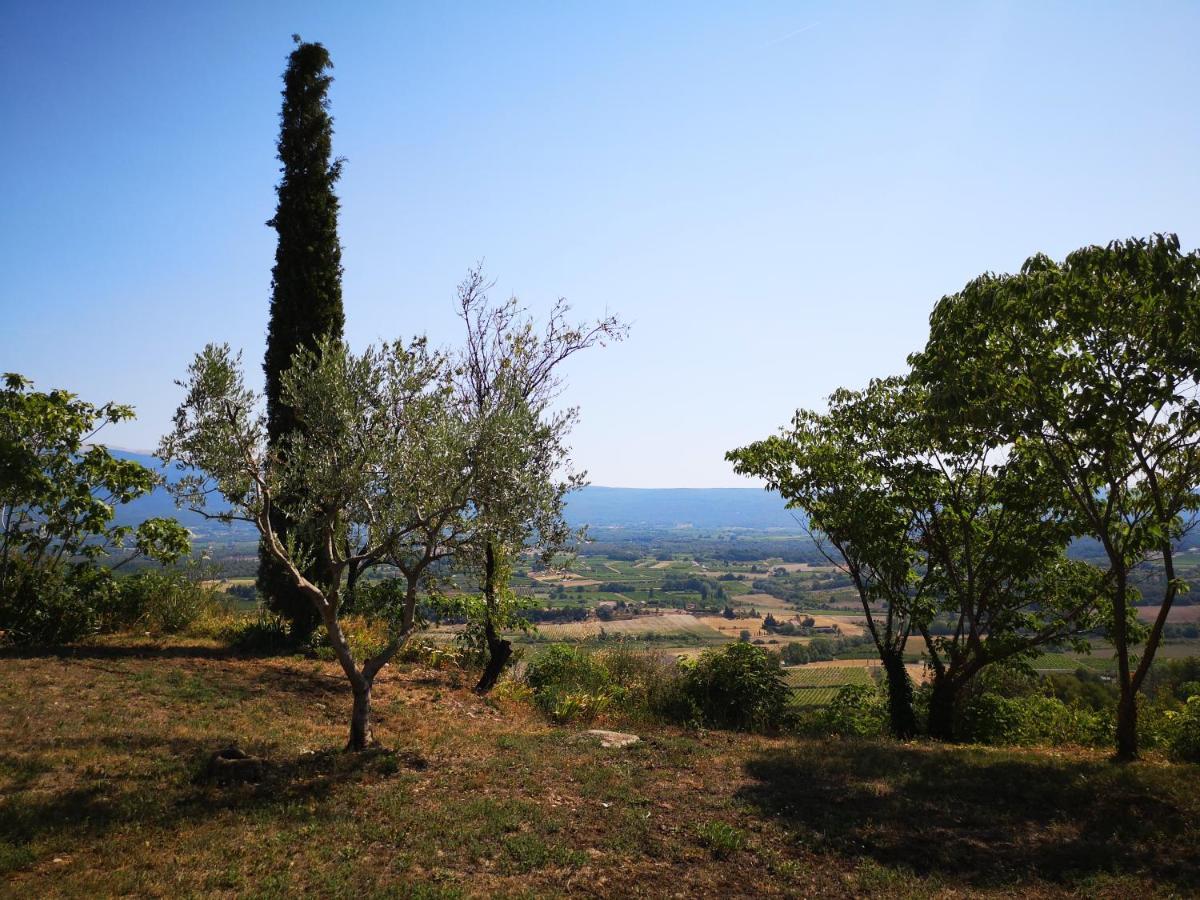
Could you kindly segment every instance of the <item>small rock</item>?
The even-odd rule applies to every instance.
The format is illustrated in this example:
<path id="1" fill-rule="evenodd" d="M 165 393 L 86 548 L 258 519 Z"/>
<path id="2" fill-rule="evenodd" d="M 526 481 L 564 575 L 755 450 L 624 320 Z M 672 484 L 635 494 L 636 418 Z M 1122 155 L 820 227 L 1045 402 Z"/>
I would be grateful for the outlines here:
<path id="1" fill-rule="evenodd" d="M 631 745 L 640 741 L 640 737 L 634 734 L 624 733 L 599 729 L 593 729 L 586 732 L 588 734 L 596 737 L 600 739 L 601 746 L 607 748 L 619 748 Z"/>

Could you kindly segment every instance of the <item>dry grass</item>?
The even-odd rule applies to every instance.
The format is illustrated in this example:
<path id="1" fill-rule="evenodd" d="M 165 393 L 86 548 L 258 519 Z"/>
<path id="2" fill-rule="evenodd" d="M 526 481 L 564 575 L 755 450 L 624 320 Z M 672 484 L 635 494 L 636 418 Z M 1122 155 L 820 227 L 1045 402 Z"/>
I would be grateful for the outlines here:
<path id="1" fill-rule="evenodd" d="M 1173 604 L 1167 616 L 1168 622 L 1178 624 L 1200 622 L 1200 605 L 1186 605 Z M 1140 606 L 1135 609 L 1139 619 L 1145 622 L 1151 622 L 1155 620 L 1159 612 L 1159 607 Z"/>
<path id="2" fill-rule="evenodd" d="M 482 700 L 469 693 L 467 674 L 407 667 L 386 673 L 377 689 L 377 737 L 396 753 L 342 754 L 350 696 L 332 665 L 302 658 L 239 658 L 210 642 L 119 644 L 44 654 L 0 653 L 0 858 L 5 896 L 435 897 L 446 896 L 933 896 L 1190 895 L 1200 888 L 1200 768 L 1148 762 L 1118 768 L 1096 752 L 1019 751 L 771 738 L 661 729 L 626 750 L 605 750 L 576 730 L 550 727 L 518 701 Z M 209 753 L 233 741 L 271 763 L 263 784 L 222 787 L 196 780 Z"/>
<path id="3" fill-rule="evenodd" d="M 540 625 L 538 631 L 544 637 L 551 640 L 579 640 L 598 636 L 602 631 L 609 635 L 636 639 L 650 634 L 667 637 L 674 636 L 691 640 L 715 641 L 721 636 L 703 622 L 707 621 L 685 613 L 667 613 L 658 615 L 644 615 L 626 619 L 616 619 L 608 621 L 592 620 L 570 623 Z"/>

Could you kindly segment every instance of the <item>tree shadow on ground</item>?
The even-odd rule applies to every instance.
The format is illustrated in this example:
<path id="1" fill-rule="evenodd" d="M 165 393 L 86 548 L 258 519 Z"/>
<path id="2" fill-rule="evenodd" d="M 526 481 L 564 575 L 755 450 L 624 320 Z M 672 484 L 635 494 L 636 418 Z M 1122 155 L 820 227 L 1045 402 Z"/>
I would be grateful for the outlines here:
<path id="1" fill-rule="evenodd" d="M 295 656 L 301 649 L 296 647 L 286 647 L 258 650 L 224 646 L 176 644 L 167 645 L 145 644 L 80 644 L 31 647 L 0 647 L 0 659 L 59 659 L 86 660 L 152 659 L 156 660 L 183 659 L 236 660 Z"/>
<path id="2" fill-rule="evenodd" d="M 974 886 L 1014 885 L 1036 880 L 1073 884 L 1094 876 L 1141 873 L 1188 893 L 1200 887 L 1200 799 L 1182 794 L 1168 767 L 1147 765 L 1118 766 L 1100 758 L 849 741 L 806 744 L 761 755 L 744 765 L 752 781 L 738 790 L 738 798 L 795 830 L 797 841 L 813 847 L 967 882 Z"/>
<path id="3" fill-rule="evenodd" d="M 50 835 L 69 835 L 72 843 L 132 824 L 168 827 L 210 816 L 219 809 L 244 811 L 293 808 L 297 804 L 322 803 L 353 783 L 388 778 L 402 771 L 423 771 L 429 763 L 417 752 L 377 748 L 355 754 L 337 750 L 312 751 L 289 757 L 265 756 L 261 775 L 251 781 L 224 782 L 206 776 L 206 763 L 215 748 L 211 740 L 170 739 L 158 742 L 157 752 L 177 756 L 186 762 L 182 771 L 154 781 L 126 775 L 56 791 L 14 792 L 0 800 L 0 841 L 16 847 Z M 152 751 L 156 742 L 144 740 L 134 746 L 140 754 Z"/>

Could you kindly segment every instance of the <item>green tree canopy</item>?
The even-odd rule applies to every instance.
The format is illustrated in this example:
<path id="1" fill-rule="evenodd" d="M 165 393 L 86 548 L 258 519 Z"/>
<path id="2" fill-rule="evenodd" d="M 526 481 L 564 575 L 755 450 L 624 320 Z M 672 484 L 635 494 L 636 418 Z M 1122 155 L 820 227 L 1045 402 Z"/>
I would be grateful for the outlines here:
<path id="1" fill-rule="evenodd" d="M 1118 710 L 1118 754 L 1129 759 L 1137 754 L 1135 697 L 1150 668 L 1174 597 L 1185 587 L 1174 571 L 1174 547 L 1195 518 L 1200 460 L 1200 252 L 1183 253 L 1174 234 L 1082 248 L 1058 263 L 1040 254 L 1029 259 L 1017 275 L 984 275 L 940 302 L 931 317 L 930 339 L 924 351 L 911 357 L 915 376 L 929 391 L 931 405 L 947 429 L 965 424 L 994 430 L 1053 475 L 1064 502 L 1078 520 L 1080 533 L 1092 535 L 1104 546 L 1112 595 L 1110 630 L 1117 652 L 1121 697 Z M 1152 557 L 1159 560 L 1167 573 L 1159 610 L 1137 660 L 1130 654 L 1137 635 L 1130 608 L 1137 594 L 1128 581 L 1131 569 Z"/>
<path id="2" fill-rule="evenodd" d="M 281 167 L 275 215 L 266 223 L 277 232 L 277 240 L 265 359 L 266 428 L 269 441 L 280 453 L 301 423 L 285 397 L 283 379 L 297 352 L 317 350 L 324 338 L 341 338 L 344 327 L 341 250 L 337 229 L 339 204 L 334 188 L 341 174 L 342 160 L 332 158 L 332 119 L 328 111 L 332 63 L 329 53 L 320 43 L 303 42 L 297 37 L 283 77 L 284 85 L 277 152 Z M 298 591 L 269 548 L 260 548 L 259 586 L 271 608 L 287 617 L 301 637 L 319 622 L 308 600 Z M 295 527 L 304 527 L 304 520 L 289 520 L 279 507 L 273 529 L 283 538 Z M 323 577 L 316 570 L 308 571 L 309 578 Z"/>
<path id="3" fill-rule="evenodd" d="M 263 398 L 245 386 L 239 358 L 226 346 L 209 346 L 195 358 L 182 385 L 187 393 L 176 414 L 174 428 L 160 443 L 159 457 L 175 461 L 186 474 L 171 487 L 179 503 L 205 514 L 209 496 L 220 493 L 230 505 L 214 517 L 249 521 L 260 531 L 262 542 L 318 614 L 355 697 L 348 748 L 360 751 L 372 742 L 370 703 L 375 677 L 401 647 L 415 628 L 415 590 L 394 598 L 402 607 L 382 611 L 392 629 L 386 645 L 357 660 L 339 623 L 349 573 L 386 561 L 417 533 L 429 537 L 431 523 L 447 521 L 460 514 L 458 494 L 446 489 L 446 481 L 461 476 L 462 436 L 447 408 L 452 396 L 445 358 L 428 350 L 423 340 L 373 347 L 355 356 L 341 342 L 326 338 L 315 351 L 302 351 L 282 380 L 283 395 L 301 427 L 287 436 L 279 453 L 268 439 Z M 281 533 L 274 528 L 276 505 L 291 519 L 311 523 L 309 528 Z M 323 577 L 309 578 L 315 560 Z"/>
<path id="4" fill-rule="evenodd" d="M 135 527 L 112 524 L 115 508 L 152 491 L 162 477 L 133 460 L 115 458 L 104 445 L 93 443 L 102 427 L 134 417 L 132 407 L 111 403 L 95 406 L 66 391 L 39 392 L 22 376 L 9 372 L 0 391 L 0 611 L 0 629 L 16 640 L 39 640 L 58 632 L 54 622 L 47 619 L 42 594 L 68 565 L 90 570 L 100 559 L 112 560 L 111 568 L 119 568 L 140 555 L 170 563 L 190 550 L 188 531 L 172 519 L 152 518 Z"/>

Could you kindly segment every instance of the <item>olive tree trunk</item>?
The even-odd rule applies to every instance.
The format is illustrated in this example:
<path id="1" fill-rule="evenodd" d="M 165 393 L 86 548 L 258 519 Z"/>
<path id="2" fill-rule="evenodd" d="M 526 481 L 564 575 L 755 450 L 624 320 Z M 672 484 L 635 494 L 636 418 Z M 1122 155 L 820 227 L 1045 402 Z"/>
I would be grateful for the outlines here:
<path id="1" fill-rule="evenodd" d="M 496 584 L 497 570 L 497 562 L 494 546 L 490 541 L 485 549 L 484 596 L 485 601 L 484 622 L 484 629 L 487 657 L 482 675 L 475 687 L 477 693 L 484 694 L 490 691 L 495 685 L 512 655 L 512 647 L 511 642 L 501 637 L 495 626 L 493 615 L 497 608 L 497 588 Z"/>
<path id="2" fill-rule="evenodd" d="M 485 634 L 488 656 L 484 670 L 475 688 L 476 693 L 488 693 L 495 685 L 512 655 L 512 646 L 510 641 L 501 637 L 489 617 L 485 625 Z"/>
<path id="3" fill-rule="evenodd" d="M 371 722 L 371 696 L 372 686 L 369 682 L 360 687 L 356 686 L 353 692 L 353 707 L 350 728 L 350 735 L 346 747 L 347 751 L 357 752 L 362 751 L 374 744 Z"/>

